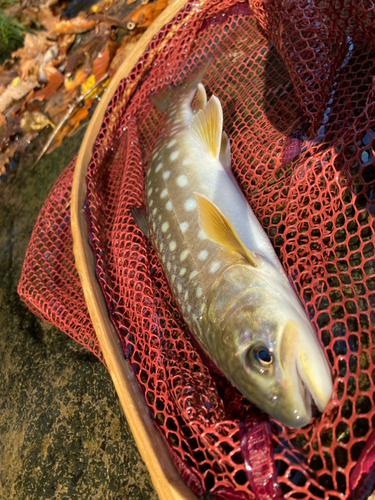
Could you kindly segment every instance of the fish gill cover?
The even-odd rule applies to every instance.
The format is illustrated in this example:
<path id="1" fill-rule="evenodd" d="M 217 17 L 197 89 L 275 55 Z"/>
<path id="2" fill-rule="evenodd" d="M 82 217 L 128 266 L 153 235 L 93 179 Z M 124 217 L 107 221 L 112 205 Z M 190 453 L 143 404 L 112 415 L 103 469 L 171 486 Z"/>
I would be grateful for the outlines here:
<path id="1" fill-rule="evenodd" d="M 366 474 L 366 484 L 373 482 L 372 452 L 363 450 L 374 426 L 375 337 L 375 259 L 374 255 L 375 205 L 375 82 L 374 12 L 370 1 L 312 1 L 250 0 L 250 6 L 230 0 L 199 3 L 190 2 L 155 36 L 129 77 L 121 81 L 105 115 L 88 170 L 87 217 L 97 273 L 113 321 L 152 416 L 168 446 L 180 474 L 197 495 L 218 499 L 275 498 L 279 497 L 339 499 L 364 497 L 361 474 Z M 214 59 L 203 81 L 209 94 L 217 94 L 223 105 L 225 131 L 230 135 L 233 171 L 252 208 L 270 238 L 304 306 L 333 370 L 334 396 L 322 416 L 317 412 L 309 425 L 302 429 L 289 429 L 268 418 L 247 402 L 195 347 L 176 307 L 154 251 L 139 231 L 130 215 L 130 208 L 144 200 L 144 180 L 149 158 L 165 117 L 149 102 L 149 94 L 171 84 L 176 84 L 210 56 Z M 18 290 L 33 311 L 59 327 L 103 359 L 85 304 L 73 257 L 69 205 L 74 159 L 57 181 L 42 210 L 31 239 Z M 350 474 L 357 462 L 354 478 Z M 276 474 L 280 489 L 275 486 Z"/>

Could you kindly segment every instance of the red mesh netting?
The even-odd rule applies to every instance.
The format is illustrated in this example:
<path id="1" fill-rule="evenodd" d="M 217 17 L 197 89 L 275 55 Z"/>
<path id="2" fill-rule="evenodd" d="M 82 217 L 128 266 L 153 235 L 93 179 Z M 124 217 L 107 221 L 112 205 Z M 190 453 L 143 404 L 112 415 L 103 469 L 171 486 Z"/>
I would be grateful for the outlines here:
<path id="1" fill-rule="evenodd" d="M 106 112 L 88 171 L 87 217 L 97 273 L 112 319 L 155 422 L 166 441 L 180 473 L 197 495 L 218 499 L 241 499 L 258 498 L 280 497 L 280 492 L 274 484 L 275 472 L 283 495 L 294 498 L 344 499 L 349 496 L 350 475 L 373 429 L 375 364 L 375 260 L 374 256 L 375 202 L 375 80 L 374 16 L 374 5 L 369 1 L 344 0 L 332 2 L 250 0 L 255 16 L 246 5 L 230 0 L 189 4 L 155 36 L 129 77 L 121 82 Z M 245 400 L 192 344 L 189 335 L 171 296 L 156 255 L 130 217 L 130 206 L 142 204 L 144 196 L 144 177 L 150 155 L 164 119 L 148 100 L 149 94 L 178 81 L 210 56 L 214 59 L 203 81 L 207 90 L 221 98 L 224 114 L 224 128 L 231 138 L 233 170 L 252 207 L 274 245 L 282 263 L 304 305 L 331 364 L 335 380 L 333 398 L 323 415 L 317 414 L 305 429 L 289 429 L 269 420 Z M 100 355 L 99 347 L 88 316 L 74 263 L 69 225 L 69 201 L 73 162 L 56 183 L 35 226 L 18 289 L 31 308 Z M 362 472 L 371 473 L 371 463 L 366 459 Z"/>

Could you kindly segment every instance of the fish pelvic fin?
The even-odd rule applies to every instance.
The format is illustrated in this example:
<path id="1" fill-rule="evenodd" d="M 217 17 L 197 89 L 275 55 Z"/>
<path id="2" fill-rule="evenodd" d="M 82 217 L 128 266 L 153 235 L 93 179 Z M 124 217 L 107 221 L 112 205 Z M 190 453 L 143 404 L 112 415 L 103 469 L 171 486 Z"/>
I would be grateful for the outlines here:
<path id="1" fill-rule="evenodd" d="M 220 211 L 218 207 L 205 196 L 196 192 L 194 192 L 198 208 L 199 216 L 199 222 L 200 226 L 207 238 L 239 254 L 252 266 L 257 267 L 256 259 L 252 252 L 247 248 L 226 216 Z"/>
<path id="2" fill-rule="evenodd" d="M 212 96 L 205 108 L 200 110 L 193 118 L 190 124 L 190 130 L 193 136 L 202 144 L 208 147 L 210 153 L 213 157 L 218 159 L 220 154 L 222 136 L 223 126 L 223 114 L 220 101 L 216 96 Z"/>
<path id="3" fill-rule="evenodd" d="M 200 84 L 211 62 L 210 59 L 207 63 L 196 68 L 196 70 L 191 73 L 181 85 L 175 86 L 170 85 L 166 87 L 159 92 L 150 96 L 150 100 L 155 107 L 164 113 L 166 113 L 168 108 L 171 103 L 181 99 L 184 96 L 188 96 L 191 101 L 198 87 L 198 92 L 197 97 L 200 107 L 204 101 L 204 106 L 207 101 L 206 93 L 202 84 Z"/>
<path id="4" fill-rule="evenodd" d="M 149 239 L 150 237 L 147 222 L 146 212 L 144 207 L 140 207 L 132 206 L 131 209 L 131 214 L 141 232 Z"/>

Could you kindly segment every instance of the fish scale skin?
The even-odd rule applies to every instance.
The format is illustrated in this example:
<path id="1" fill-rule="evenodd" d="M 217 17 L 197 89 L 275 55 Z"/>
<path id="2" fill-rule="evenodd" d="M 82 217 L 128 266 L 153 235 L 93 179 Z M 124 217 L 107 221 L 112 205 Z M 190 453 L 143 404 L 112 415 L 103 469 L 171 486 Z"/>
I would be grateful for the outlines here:
<path id="1" fill-rule="evenodd" d="M 207 328 L 203 326 L 202 317 L 206 309 L 207 296 L 214 282 L 228 266 L 238 263 L 243 263 L 243 259 L 237 254 L 226 249 L 205 237 L 200 227 L 194 192 L 207 196 L 226 214 L 247 246 L 271 256 L 272 264 L 281 275 L 285 286 L 293 292 L 271 244 L 249 206 L 232 174 L 190 133 L 189 125 L 194 116 L 190 103 L 191 99 L 195 92 L 190 90 L 179 99 L 173 100 L 167 111 L 164 128 L 157 142 L 147 174 L 146 187 L 146 202 L 151 242 L 156 250 L 175 300 L 187 323 L 199 341 L 210 351 L 206 343 Z M 253 235 L 243 229 L 249 219 L 259 233 Z M 280 278 L 271 267 L 271 273 Z M 168 222 L 168 230 L 162 231 L 166 226 Z"/>

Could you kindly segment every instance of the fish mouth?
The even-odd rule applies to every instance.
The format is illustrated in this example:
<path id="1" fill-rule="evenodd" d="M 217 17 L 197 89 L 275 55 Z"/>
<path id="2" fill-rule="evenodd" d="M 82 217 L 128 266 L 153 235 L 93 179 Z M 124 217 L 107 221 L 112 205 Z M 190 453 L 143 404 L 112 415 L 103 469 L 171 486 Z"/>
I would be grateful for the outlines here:
<path id="1" fill-rule="evenodd" d="M 319 410 L 323 412 L 327 405 L 332 393 L 332 376 L 323 350 L 320 346 L 313 331 L 306 328 L 302 331 L 298 324 L 291 320 L 284 326 L 280 352 L 280 359 L 286 379 L 289 393 L 290 411 L 290 417 L 288 425 L 294 427 L 302 427 L 310 421 L 312 414 L 312 400 Z"/>

